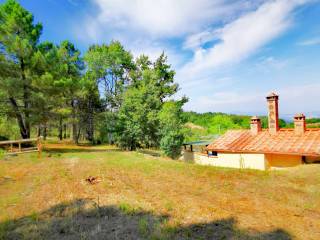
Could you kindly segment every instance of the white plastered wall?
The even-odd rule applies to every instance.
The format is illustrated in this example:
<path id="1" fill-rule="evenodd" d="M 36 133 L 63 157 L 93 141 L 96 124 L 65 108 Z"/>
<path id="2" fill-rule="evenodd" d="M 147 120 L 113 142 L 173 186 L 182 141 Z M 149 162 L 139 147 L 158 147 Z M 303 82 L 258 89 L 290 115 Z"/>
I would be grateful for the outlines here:
<path id="1" fill-rule="evenodd" d="M 266 164 L 264 154 L 252 154 L 248 153 L 244 154 L 236 153 L 217 153 L 219 154 L 215 157 L 209 157 L 205 155 L 200 155 L 199 157 L 195 157 L 194 159 L 195 163 L 203 165 L 208 165 L 220 167 L 235 168 L 241 168 L 252 169 L 265 170 L 266 168 Z"/>

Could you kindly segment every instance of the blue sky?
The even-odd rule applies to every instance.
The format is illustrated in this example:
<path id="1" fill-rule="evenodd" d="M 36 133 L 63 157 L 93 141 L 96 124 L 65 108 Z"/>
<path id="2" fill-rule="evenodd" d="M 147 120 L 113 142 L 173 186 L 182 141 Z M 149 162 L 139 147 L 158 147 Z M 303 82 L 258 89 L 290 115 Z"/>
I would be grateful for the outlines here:
<path id="1" fill-rule="evenodd" d="M 68 38 L 83 52 L 93 43 L 107 43 L 114 39 L 119 40 L 136 56 L 144 52 L 154 59 L 164 50 L 177 73 L 176 77 L 181 89 L 179 95 L 187 95 L 190 99 L 185 109 L 199 112 L 214 111 L 256 114 L 266 114 L 265 96 L 271 91 L 276 91 L 280 96 L 280 116 L 285 117 L 302 111 L 308 116 L 320 115 L 320 2 L 316 0 L 162 0 L 155 1 L 148 0 L 20 0 L 21 4 L 35 15 L 35 20 L 43 23 L 44 27 L 42 40 L 49 40 L 57 43 Z"/>

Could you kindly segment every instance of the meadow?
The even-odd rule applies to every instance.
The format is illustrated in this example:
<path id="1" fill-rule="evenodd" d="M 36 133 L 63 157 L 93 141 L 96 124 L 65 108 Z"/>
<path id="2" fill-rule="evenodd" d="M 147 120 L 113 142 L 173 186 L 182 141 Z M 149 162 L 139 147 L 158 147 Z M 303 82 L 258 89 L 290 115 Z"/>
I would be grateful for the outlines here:
<path id="1" fill-rule="evenodd" d="M 226 169 L 195 165 L 173 160 L 158 156 L 157 152 L 125 152 L 109 146 L 97 146 L 93 147 L 56 144 L 47 144 L 40 160 L 36 154 L 27 154 L 0 159 L 0 239 L 320 239 L 320 165 L 305 165 L 283 171 L 259 171 Z M 91 182 L 87 180 L 90 176 L 97 181 Z"/>

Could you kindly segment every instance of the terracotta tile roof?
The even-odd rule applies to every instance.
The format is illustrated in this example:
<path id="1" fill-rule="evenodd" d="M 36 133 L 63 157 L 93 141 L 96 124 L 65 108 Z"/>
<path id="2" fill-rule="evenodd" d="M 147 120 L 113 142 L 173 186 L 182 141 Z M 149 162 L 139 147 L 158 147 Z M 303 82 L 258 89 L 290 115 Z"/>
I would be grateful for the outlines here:
<path id="1" fill-rule="evenodd" d="M 270 134 L 268 130 L 264 130 L 255 135 L 254 135 L 248 130 L 230 130 L 210 144 L 206 149 L 210 151 L 231 152 L 263 153 L 293 154 L 309 156 L 320 156 L 320 129 L 307 129 L 305 133 L 300 135 L 295 134 L 294 129 L 281 129 L 275 134 Z"/>

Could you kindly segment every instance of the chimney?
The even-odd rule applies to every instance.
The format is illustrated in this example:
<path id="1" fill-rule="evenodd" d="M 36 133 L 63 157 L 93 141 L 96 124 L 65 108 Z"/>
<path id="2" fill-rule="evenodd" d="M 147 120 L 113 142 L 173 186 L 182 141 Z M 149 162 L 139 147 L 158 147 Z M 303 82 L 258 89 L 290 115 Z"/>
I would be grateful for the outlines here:
<path id="1" fill-rule="evenodd" d="M 279 124 L 278 101 L 279 97 L 276 93 L 272 92 L 266 97 L 268 105 L 268 122 L 269 132 L 272 134 L 276 134 L 279 129 Z"/>
<path id="2" fill-rule="evenodd" d="M 299 135 L 303 134 L 306 130 L 306 125 L 305 116 L 302 114 L 296 114 L 294 117 L 294 128 L 295 134 Z"/>
<path id="3" fill-rule="evenodd" d="M 251 132 L 253 135 L 257 135 L 260 131 L 261 133 L 262 128 L 261 126 L 261 122 L 260 118 L 259 118 L 256 116 L 255 116 L 251 118 L 250 129 L 251 127 Z"/>

